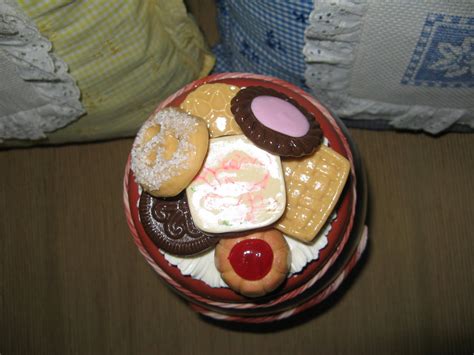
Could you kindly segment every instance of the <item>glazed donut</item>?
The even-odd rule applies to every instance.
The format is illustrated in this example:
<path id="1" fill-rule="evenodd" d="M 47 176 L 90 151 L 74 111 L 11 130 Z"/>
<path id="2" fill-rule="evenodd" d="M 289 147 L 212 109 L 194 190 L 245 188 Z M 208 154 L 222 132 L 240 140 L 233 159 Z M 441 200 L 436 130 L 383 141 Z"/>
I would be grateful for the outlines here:
<path id="1" fill-rule="evenodd" d="M 286 279 L 290 266 L 290 253 L 288 245 L 281 232 L 275 229 L 255 232 L 246 236 L 232 239 L 221 239 L 217 245 L 215 252 L 215 266 L 221 274 L 221 276 L 231 289 L 247 297 L 257 297 L 262 296 L 273 291 Z"/>
<path id="2" fill-rule="evenodd" d="M 146 191 L 155 197 L 168 197 L 175 196 L 186 188 L 202 166 L 209 146 L 209 134 L 205 121 L 174 108 L 165 108 L 155 114 L 143 124 L 138 133 L 133 145 L 131 153 L 131 168 L 134 174 L 136 182 Z"/>

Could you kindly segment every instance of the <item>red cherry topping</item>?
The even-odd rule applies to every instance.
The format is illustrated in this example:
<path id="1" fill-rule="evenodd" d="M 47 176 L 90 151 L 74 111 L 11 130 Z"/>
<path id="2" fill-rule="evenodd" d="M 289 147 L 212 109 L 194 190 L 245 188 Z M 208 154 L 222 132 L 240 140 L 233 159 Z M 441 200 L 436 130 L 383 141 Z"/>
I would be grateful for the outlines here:
<path id="1" fill-rule="evenodd" d="M 259 239 L 246 239 L 234 245 L 228 256 L 230 263 L 237 274 L 244 279 L 252 281 L 262 279 L 271 269 L 273 258 L 273 252 L 271 246 L 266 241 Z"/>

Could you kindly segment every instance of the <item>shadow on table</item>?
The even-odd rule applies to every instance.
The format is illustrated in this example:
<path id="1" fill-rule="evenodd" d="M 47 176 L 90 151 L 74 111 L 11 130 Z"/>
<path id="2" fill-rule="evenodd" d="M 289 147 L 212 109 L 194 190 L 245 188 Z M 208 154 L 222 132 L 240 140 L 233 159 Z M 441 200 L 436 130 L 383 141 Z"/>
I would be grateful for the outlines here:
<path id="1" fill-rule="evenodd" d="M 307 322 L 315 319 L 319 316 L 325 313 L 337 304 L 341 300 L 356 281 L 370 257 L 371 249 L 370 237 L 366 249 L 357 264 L 336 291 L 325 300 L 319 304 L 299 314 L 283 320 L 270 323 L 259 324 L 247 323 L 240 323 L 217 320 L 200 315 L 201 319 L 207 323 L 213 325 L 229 330 L 241 332 L 268 333 L 272 333 L 284 330 L 301 325 Z"/>

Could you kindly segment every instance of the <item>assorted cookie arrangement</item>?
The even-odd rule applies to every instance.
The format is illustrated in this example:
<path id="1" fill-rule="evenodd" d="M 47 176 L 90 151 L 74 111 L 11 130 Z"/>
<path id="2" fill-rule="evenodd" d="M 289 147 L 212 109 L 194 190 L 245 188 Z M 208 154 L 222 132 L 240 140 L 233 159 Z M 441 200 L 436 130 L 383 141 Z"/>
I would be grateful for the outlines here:
<path id="1" fill-rule="evenodd" d="M 347 159 L 323 143 L 323 135 L 317 119 L 294 99 L 278 91 L 261 86 L 240 87 L 221 83 L 208 83 L 199 86 L 187 94 L 179 107 L 169 107 L 156 112 L 141 128 L 134 142 L 131 155 L 131 170 L 142 191 L 139 201 L 139 218 L 148 236 L 162 252 L 184 257 L 192 257 L 210 250 L 214 251 L 214 265 L 226 285 L 239 294 L 251 298 L 260 297 L 274 292 L 288 278 L 292 256 L 286 238 L 291 238 L 300 243 L 311 243 L 331 218 L 349 175 L 350 165 Z"/>

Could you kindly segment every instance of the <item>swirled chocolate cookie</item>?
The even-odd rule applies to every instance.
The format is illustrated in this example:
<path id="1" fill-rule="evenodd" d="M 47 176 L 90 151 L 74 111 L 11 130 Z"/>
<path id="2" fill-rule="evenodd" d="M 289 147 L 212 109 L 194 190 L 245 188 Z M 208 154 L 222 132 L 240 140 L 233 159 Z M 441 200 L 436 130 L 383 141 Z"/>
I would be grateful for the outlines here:
<path id="1" fill-rule="evenodd" d="M 231 109 L 237 123 L 245 134 L 254 144 L 271 153 L 285 157 L 299 157 L 313 153 L 321 142 L 322 134 L 319 124 L 311 114 L 293 99 L 273 89 L 259 86 L 253 86 L 240 90 L 231 101 Z"/>
<path id="2" fill-rule="evenodd" d="M 219 241 L 219 238 L 205 234 L 195 226 L 190 213 L 186 196 L 184 193 L 172 198 L 160 198 L 154 197 L 144 191 L 140 197 L 139 206 L 139 213 L 142 224 L 146 232 L 155 244 L 159 248 L 166 252 L 177 255 L 190 255 L 199 253 L 212 247 Z"/>

